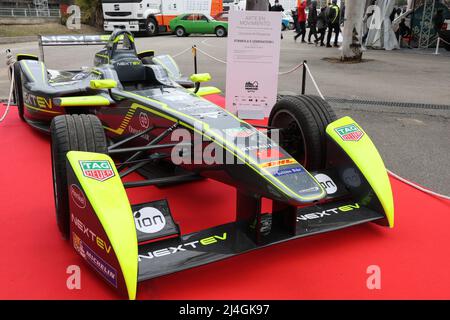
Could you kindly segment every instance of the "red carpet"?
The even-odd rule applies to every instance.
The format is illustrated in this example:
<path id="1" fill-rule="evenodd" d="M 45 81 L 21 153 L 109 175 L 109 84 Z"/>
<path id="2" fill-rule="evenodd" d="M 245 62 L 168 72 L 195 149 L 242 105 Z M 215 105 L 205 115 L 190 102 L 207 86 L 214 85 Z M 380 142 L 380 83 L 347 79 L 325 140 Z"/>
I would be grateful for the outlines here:
<path id="1" fill-rule="evenodd" d="M 216 263 L 141 283 L 138 289 L 138 299 L 429 299 L 450 299 L 450 256 L 448 247 L 450 243 L 450 202 L 433 198 L 392 178 L 396 212 L 396 228 L 389 229 L 369 224 L 297 240 L 256 251 Z M 0 299 L 114 299 L 119 298 L 95 272 L 91 270 L 66 242 L 61 239 L 55 223 L 51 171 L 49 138 L 35 131 L 20 121 L 15 108 L 11 108 L 10 114 L 0 126 L 0 211 L 0 241 L 1 245 L 0 264 Z M 150 187 L 129 192 L 132 203 L 168 198 L 175 219 L 181 224 L 183 234 L 230 221 L 234 208 L 234 189 L 210 180 L 164 189 Z M 366 270 L 369 265 L 378 265 L 381 269 L 381 290 L 369 290 L 366 286 L 367 275 Z M 81 269 L 81 290 L 68 290 L 66 268 L 70 265 L 79 265 Z M 214 97 L 215 102 L 223 104 L 223 97 Z M 0 114 L 5 110 L 0 106 Z"/>

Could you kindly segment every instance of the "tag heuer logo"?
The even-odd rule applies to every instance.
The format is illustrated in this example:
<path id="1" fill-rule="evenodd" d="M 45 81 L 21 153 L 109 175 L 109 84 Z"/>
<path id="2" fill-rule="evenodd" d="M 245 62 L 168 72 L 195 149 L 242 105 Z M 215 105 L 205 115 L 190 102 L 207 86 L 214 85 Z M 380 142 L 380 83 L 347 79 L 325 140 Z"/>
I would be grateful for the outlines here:
<path id="1" fill-rule="evenodd" d="M 345 141 L 357 141 L 361 139 L 364 134 L 362 130 L 355 124 L 352 124 L 341 127 L 335 129 L 335 130 L 341 138 Z"/>
<path id="2" fill-rule="evenodd" d="M 80 165 L 84 176 L 102 182 L 114 176 L 115 174 L 113 170 L 109 161 L 105 160 L 93 161 L 89 160 L 87 161 L 80 161 Z"/>

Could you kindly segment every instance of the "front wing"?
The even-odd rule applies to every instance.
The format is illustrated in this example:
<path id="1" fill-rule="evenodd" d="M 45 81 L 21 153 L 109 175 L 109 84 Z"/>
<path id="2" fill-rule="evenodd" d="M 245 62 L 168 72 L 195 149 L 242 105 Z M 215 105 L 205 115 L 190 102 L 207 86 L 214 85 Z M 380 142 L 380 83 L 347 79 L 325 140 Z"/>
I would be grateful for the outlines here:
<path id="1" fill-rule="evenodd" d="M 231 257 L 242 253 L 302 237 L 335 230 L 372 221 L 393 227 L 393 205 L 389 182 L 382 160 L 366 133 L 351 119 L 347 117 L 336 121 L 327 128 L 329 139 L 329 156 L 334 157 L 335 167 L 312 173 L 328 192 L 328 196 L 320 203 L 312 203 L 302 207 L 295 207 L 274 201 L 271 213 L 261 212 L 260 200 L 237 192 L 236 221 L 196 232 L 182 235 L 179 227 L 173 219 L 168 202 L 163 200 L 140 204 L 130 205 L 122 182 L 111 158 L 107 155 L 72 151 L 67 154 L 71 223 L 71 241 L 74 248 L 111 286 L 130 299 L 135 299 L 138 282 Z"/>

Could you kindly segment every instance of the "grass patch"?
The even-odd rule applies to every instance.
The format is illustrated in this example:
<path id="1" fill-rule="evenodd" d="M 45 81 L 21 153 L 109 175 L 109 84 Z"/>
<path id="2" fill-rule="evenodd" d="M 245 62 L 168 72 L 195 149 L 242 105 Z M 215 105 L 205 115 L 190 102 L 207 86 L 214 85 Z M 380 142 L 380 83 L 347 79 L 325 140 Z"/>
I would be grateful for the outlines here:
<path id="1" fill-rule="evenodd" d="M 82 25 L 80 30 L 72 30 L 58 23 L 44 23 L 46 24 L 26 25 L 4 25 L 0 26 L 0 37 L 13 37 L 41 35 L 70 34 L 100 34 L 104 31 L 93 27 L 86 25 Z"/>

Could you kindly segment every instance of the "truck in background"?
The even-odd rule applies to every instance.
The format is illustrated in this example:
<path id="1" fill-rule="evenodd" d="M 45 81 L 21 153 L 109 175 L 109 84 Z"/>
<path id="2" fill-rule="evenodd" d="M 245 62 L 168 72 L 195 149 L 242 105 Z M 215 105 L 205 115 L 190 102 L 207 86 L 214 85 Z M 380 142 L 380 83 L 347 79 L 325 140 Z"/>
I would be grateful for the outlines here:
<path id="1" fill-rule="evenodd" d="M 133 32 L 145 32 L 148 36 L 152 36 L 162 32 L 171 32 L 169 24 L 172 19 L 183 13 L 201 13 L 212 16 L 215 16 L 223 11 L 223 0 L 102 0 L 102 5 L 104 21 L 104 30 L 110 32 L 118 28 Z"/>

